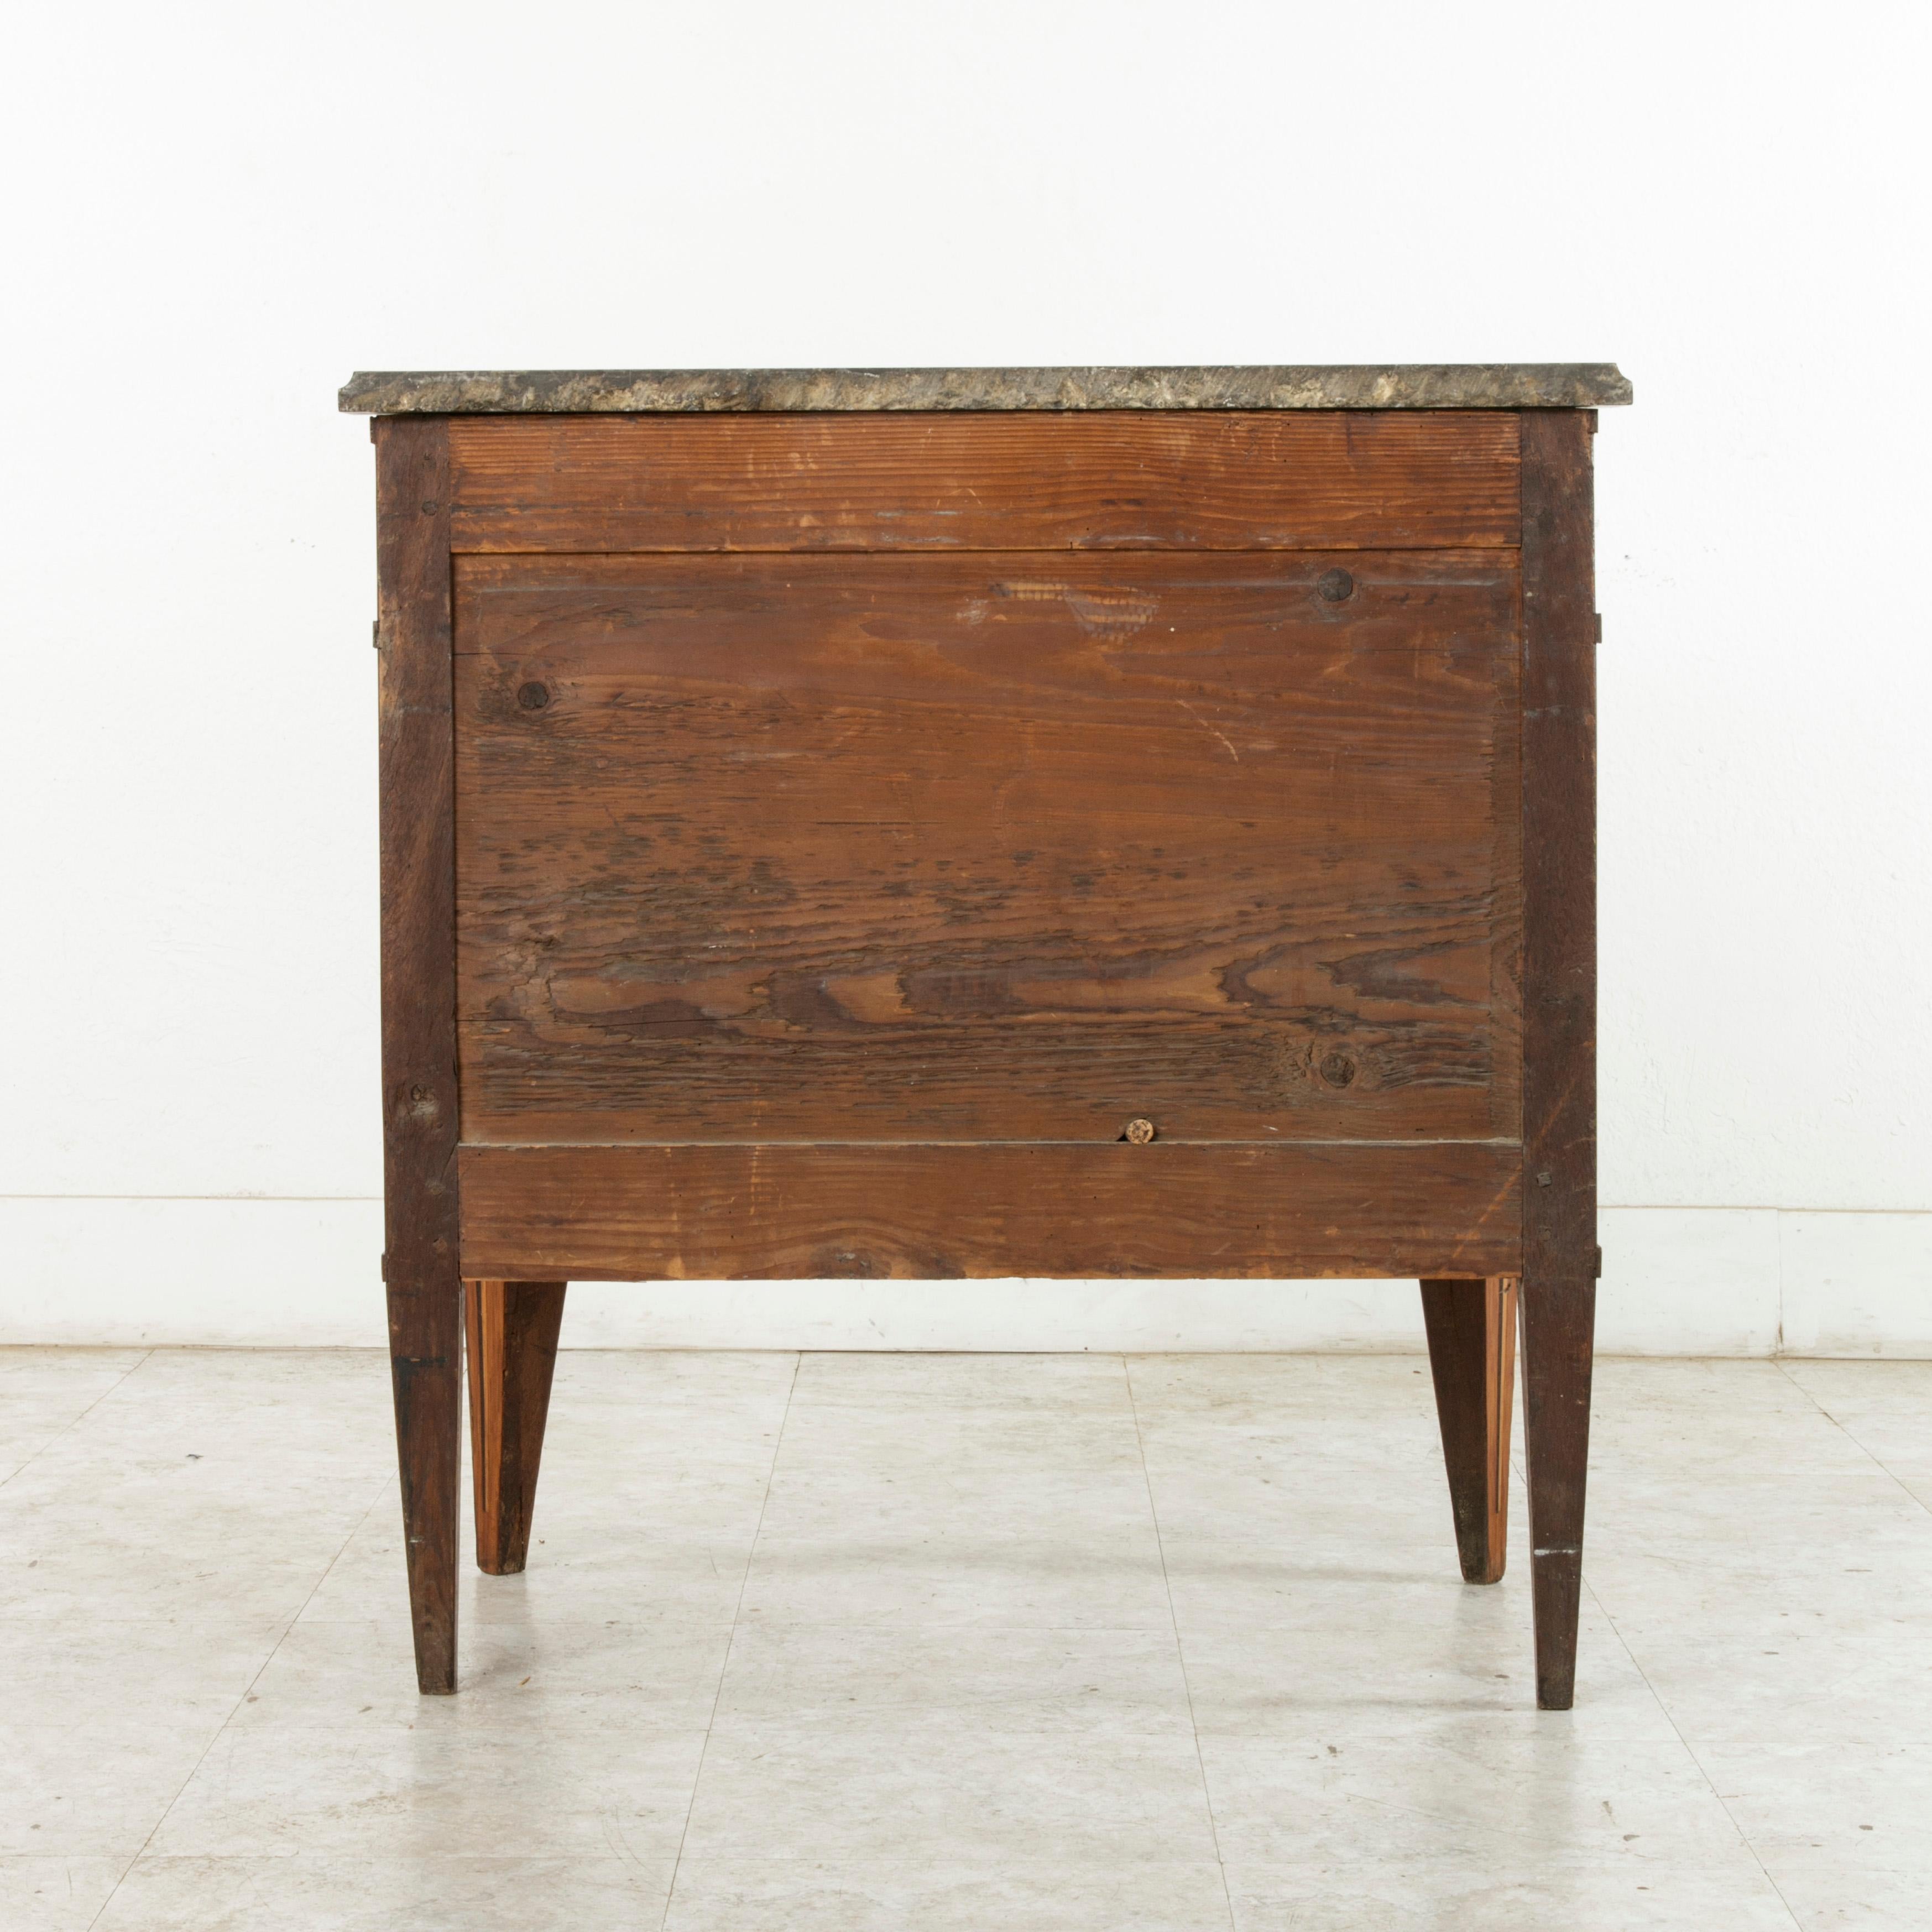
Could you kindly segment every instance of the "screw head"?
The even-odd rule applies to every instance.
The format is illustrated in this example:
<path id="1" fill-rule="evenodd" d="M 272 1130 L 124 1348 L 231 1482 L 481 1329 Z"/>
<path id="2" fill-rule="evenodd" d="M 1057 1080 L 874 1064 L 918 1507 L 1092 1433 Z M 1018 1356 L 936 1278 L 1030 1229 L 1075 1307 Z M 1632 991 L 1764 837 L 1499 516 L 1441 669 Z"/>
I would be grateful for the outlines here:
<path id="1" fill-rule="evenodd" d="M 1150 1143 L 1156 1137 L 1156 1130 L 1152 1121 L 1143 1118 L 1136 1118 L 1127 1124 L 1121 1136 L 1123 1140 L 1136 1145 L 1144 1145 Z"/>
<path id="2" fill-rule="evenodd" d="M 531 681 L 523 684 L 517 692 L 517 701 L 520 707 L 530 711 L 541 710 L 550 703 L 550 692 L 542 682 Z"/>
<path id="3" fill-rule="evenodd" d="M 1352 596 L 1354 588 L 1354 580 L 1351 573 L 1346 569 L 1336 568 L 1324 572 L 1318 578 L 1316 587 L 1319 596 L 1330 604 L 1339 604 Z"/>
<path id="4" fill-rule="evenodd" d="M 1331 1052 L 1324 1056 L 1319 1063 L 1318 1071 L 1324 1081 L 1336 1088 L 1344 1088 L 1352 1084 L 1357 1074 L 1356 1063 L 1348 1054 L 1338 1052 Z"/>

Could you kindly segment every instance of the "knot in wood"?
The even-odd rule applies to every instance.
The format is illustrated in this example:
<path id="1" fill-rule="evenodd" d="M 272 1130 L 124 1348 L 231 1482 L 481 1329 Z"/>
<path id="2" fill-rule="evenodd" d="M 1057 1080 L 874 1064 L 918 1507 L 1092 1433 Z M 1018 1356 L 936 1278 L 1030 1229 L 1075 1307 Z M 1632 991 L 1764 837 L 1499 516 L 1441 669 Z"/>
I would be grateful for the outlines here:
<path id="1" fill-rule="evenodd" d="M 550 701 L 550 694 L 546 686 L 540 682 L 532 681 L 523 684 L 518 691 L 517 700 L 520 706 L 527 710 L 535 711 L 545 707 Z"/>
<path id="2" fill-rule="evenodd" d="M 1137 1118 L 1127 1123 L 1121 1137 L 1124 1141 L 1136 1145 L 1143 1145 L 1150 1143 L 1156 1137 L 1156 1129 L 1152 1121 L 1143 1118 Z"/>
<path id="3" fill-rule="evenodd" d="M 1342 1089 L 1352 1083 L 1357 1072 L 1355 1063 L 1348 1054 L 1338 1052 L 1330 1052 L 1322 1059 L 1318 1069 L 1323 1080 L 1333 1087 Z"/>

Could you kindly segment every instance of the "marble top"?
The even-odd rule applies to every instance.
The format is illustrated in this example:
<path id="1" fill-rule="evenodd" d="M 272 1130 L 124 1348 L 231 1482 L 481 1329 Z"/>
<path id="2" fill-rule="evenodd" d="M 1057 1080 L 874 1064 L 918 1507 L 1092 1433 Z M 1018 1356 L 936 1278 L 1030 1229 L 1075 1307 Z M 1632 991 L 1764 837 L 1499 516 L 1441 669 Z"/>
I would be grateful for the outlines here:
<path id="1" fill-rule="evenodd" d="M 1613 363 L 1548 364 L 830 370 L 521 371 L 355 374 L 338 394 L 341 411 L 368 415 L 790 411 L 1595 408 L 1631 403 L 1632 386 Z"/>

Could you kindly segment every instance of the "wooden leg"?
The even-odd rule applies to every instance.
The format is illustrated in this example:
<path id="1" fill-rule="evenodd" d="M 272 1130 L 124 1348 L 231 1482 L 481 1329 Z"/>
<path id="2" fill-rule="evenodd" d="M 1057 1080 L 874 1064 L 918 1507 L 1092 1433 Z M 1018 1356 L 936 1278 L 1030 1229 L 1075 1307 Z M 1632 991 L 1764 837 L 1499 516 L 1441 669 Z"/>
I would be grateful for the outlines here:
<path id="1" fill-rule="evenodd" d="M 1556 1281 L 1526 1271 L 1521 1288 L 1526 1450 L 1529 1507 L 1538 1702 L 1542 1708 L 1568 1709 L 1574 1700 L 1592 1365 L 1595 1282 L 1587 1276 Z"/>
<path id="2" fill-rule="evenodd" d="M 390 1286 L 388 1294 L 392 1372 L 409 1586 L 419 1690 L 426 1694 L 451 1694 L 456 1690 L 457 1569 L 460 1515 L 461 1329 L 458 1285 L 452 1276 L 446 1290 Z"/>
<path id="3" fill-rule="evenodd" d="M 386 1287 L 409 1584 L 419 1689 L 443 1695 L 455 1690 L 461 1398 L 461 1301 L 455 1162 L 458 1124 L 456 1045 L 454 802 L 448 418 L 389 417 L 374 426 L 377 458 L 382 1020 Z"/>
<path id="4" fill-rule="evenodd" d="M 470 1420 L 477 1562 L 489 1574 L 518 1574 L 525 1567 L 566 1288 L 564 1282 L 472 1280 L 464 1283 L 470 1366 Z"/>
<path id="5" fill-rule="evenodd" d="M 1525 1419 L 1539 1705 L 1566 1709 L 1573 1703 L 1581 1569 L 1598 1244 L 1595 1142 L 1594 667 L 1600 626 L 1593 599 L 1592 412 L 1532 409 L 1520 412 L 1523 651 L 1521 711 L 1523 1238 L 1520 1296 Z"/>
<path id="6" fill-rule="evenodd" d="M 1471 1583 L 1490 1584 L 1500 1580 L 1505 1568 L 1510 1422 L 1516 1340 L 1516 1282 L 1509 1277 L 1486 1280 L 1424 1280 L 1421 1292 L 1455 1529 L 1463 1577 Z"/>

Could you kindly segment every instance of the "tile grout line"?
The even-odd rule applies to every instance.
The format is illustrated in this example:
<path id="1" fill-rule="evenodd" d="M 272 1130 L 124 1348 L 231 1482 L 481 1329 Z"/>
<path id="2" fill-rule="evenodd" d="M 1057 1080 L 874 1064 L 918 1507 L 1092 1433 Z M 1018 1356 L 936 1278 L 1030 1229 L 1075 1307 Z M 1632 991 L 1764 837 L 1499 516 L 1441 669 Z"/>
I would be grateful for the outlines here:
<path id="1" fill-rule="evenodd" d="M 1765 1864 L 1762 1854 L 1741 1825 L 1672 1712 L 1659 1694 L 1611 1612 L 1586 1577 L 1582 1586 L 1612 1630 L 1683 1749 L 1725 1814 L 1740 1842 L 1746 1849 L 1799 1932 L 1802 1932 L 1803 1923 Z"/>
<path id="2" fill-rule="evenodd" d="M 775 1442 L 766 1487 L 747 1556 L 712 1704 L 692 1779 L 692 1791 L 666 1895 L 660 1930 L 668 1924 L 704 1762 L 718 1711 L 757 1548 L 768 1506 L 804 1352 L 794 1352 L 794 1369 Z"/>
<path id="3" fill-rule="evenodd" d="M 288 1619 L 225 1718 L 215 1729 L 207 1744 L 134 1853 L 93 1918 L 88 1922 L 88 1932 L 97 1925 L 172 1811 L 228 1730 L 264 1672 L 279 1653 L 291 1630 L 331 1574 L 362 1526 L 383 1501 L 388 1479 L 379 1480 L 376 1493 L 353 1523 L 302 1601 Z"/>
<path id="4" fill-rule="evenodd" d="M 111 1386 L 103 1390 L 68 1424 L 58 1430 L 21 1463 L 0 1480 L 0 1488 L 12 1482 L 79 1426 L 94 1409 L 120 1390 L 129 1378 L 149 1360 L 156 1351 L 151 1347 L 142 1351 L 138 1360 L 129 1366 Z"/>
<path id="5" fill-rule="evenodd" d="M 1144 1439 L 1132 1388 L 1130 1360 L 1124 1353 L 1119 1358 L 1143 1469 L 1151 1522 L 1155 1534 L 1175 1644 L 1177 1658 L 1187 1704 L 1190 1730 L 1195 1742 L 1204 1800 L 1218 1869 L 1222 1879 L 1231 1932 L 1234 1932 L 1235 1919 L 1226 1862 L 1219 1844 L 1218 1822 L 1215 1817 L 1191 1688 L 1166 1557 L 1164 1545 L 1146 1456 Z"/>
<path id="6" fill-rule="evenodd" d="M 1810 1402 L 1820 1416 L 1834 1427 L 1892 1482 L 1913 1504 L 1932 1514 L 1932 1504 L 1924 1501 L 1892 1469 L 1882 1458 L 1863 1443 L 1849 1426 L 1826 1408 L 1819 1397 L 1790 1374 L 1780 1357 L 1773 1362 L 1794 1388 Z"/>

